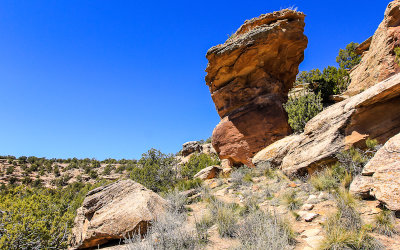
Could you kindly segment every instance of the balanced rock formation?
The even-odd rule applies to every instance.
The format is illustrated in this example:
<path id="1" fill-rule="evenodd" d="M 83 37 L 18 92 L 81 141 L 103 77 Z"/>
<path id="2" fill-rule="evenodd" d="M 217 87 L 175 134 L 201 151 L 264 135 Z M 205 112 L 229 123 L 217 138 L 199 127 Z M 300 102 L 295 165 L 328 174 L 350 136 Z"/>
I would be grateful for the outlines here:
<path id="1" fill-rule="evenodd" d="M 360 64 L 355 67 L 350 74 L 351 78 L 351 83 L 344 95 L 352 96 L 382 81 L 395 74 L 400 72 L 400 67 L 394 51 L 394 49 L 400 47 L 400 0 L 390 2 L 385 12 L 384 19 L 379 26 L 372 38 L 367 39 L 364 43 L 360 44 L 358 51 L 360 53 L 364 51 Z"/>
<path id="2" fill-rule="evenodd" d="M 307 123 L 303 133 L 290 136 L 274 143 L 270 145 L 258 153 L 253 159 L 253 163 L 257 166 L 264 164 L 271 164 L 282 169 L 289 176 L 310 174 L 318 168 L 335 160 L 336 154 L 352 145 L 359 146 L 365 145 L 366 138 L 376 139 L 381 145 L 389 139 L 400 132 L 400 73 L 382 82 L 381 82 L 361 93 L 329 107 L 317 115 Z"/>
<path id="3" fill-rule="evenodd" d="M 82 207 L 78 208 L 74 227 L 72 231 L 71 246 L 75 249 L 82 249 L 96 247 L 114 240 L 124 239 L 124 237 L 132 237 L 132 234 L 145 234 L 151 222 L 166 209 L 168 203 L 162 197 L 139 184 L 131 180 L 122 180 L 108 185 L 97 188 L 89 192 L 83 202 Z"/>
<path id="4" fill-rule="evenodd" d="M 213 146 L 219 155 L 221 159 L 229 159 L 232 164 L 244 164 L 252 166 L 251 157 L 262 148 L 290 134 L 291 130 L 287 120 L 287 116 L 282 106 L 287 98 L 287 94 L 293 83 L 298 72 L 298 66 L 304 58 L 304 51 L 307 45 L 307 37 L 303 34 L 305 14 L 292 10 L 283 10 L 276 12 L 262 15 L 247 21 L 223 44 L 215 46 L 209 49 L 206 56 L 208 60 L 206 82 L 209 88 L 218 113 L 222 119 L 213 132 L 212 139 Z"/>
<path id="5" fill-rule="evenodd" d="M 362 171 L 362 175 L 357 177 L 355 181 L 351 184 L 350 189 L 352 193 L 358 194 L 365 198 L 374 197 L 386 206 L 389 210 L 400 211 L 400 134 L 397 134 L 384 144 L 384 146 L 378 150 L 374 157 L 369 161 Z"/>

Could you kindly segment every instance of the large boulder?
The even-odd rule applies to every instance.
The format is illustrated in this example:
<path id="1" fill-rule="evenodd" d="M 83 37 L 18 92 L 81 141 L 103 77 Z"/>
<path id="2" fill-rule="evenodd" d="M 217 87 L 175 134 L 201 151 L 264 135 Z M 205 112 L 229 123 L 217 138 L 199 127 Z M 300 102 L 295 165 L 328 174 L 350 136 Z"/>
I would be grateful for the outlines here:
<path id="1" fill-rule="evenodd" d="M 350 191 L 365 198 L 374 197 L 391 210 L 400 211 L 400 134 L 397 134 L 384 144 L 384 146 L 378 150 L 374 157 L 370 160 L 364 168 L 361 175 L 356 178 L 352 183 L 350 187 Z"/>
<path id="2" fill-rule="evenodd" d="M 400 72 L 400 68 L 397 62 L 394 50 L 396 47 L 400 47 L 400 0 L 395 0 L 388 5 L 384 15 L 384 18 L 373 36 L 360 45 L 357 51 L 360 53 L 364 52 L 360 64 L 355 67 L 350 74 L 351 78 L 351 82 L 345 94 L 351 96 L 357 94 L 366 89 L 382 81 L 395 74 Z"/>
<path id="3" fill-rule="evenodd" d="M 206 56 L 208 60 L 206 82 L 209 88 L 218 113 L 222 119 L 213 132 L 212 139 L 213 146 L 221 159 L 229 159 L 232 164 L 244 164 L 252 166 L 251 157 L 262 148 L 292 133 L 287 121 L 287 115 L 281 104 L 287 100 L 287 94 L 293 83 L 298 72 L 298 66 L 304 58 L 304 51 L 307 45 L 307 37 L 303 34 L 305 14 L 287 9 L 276 12 L 262 15 L 247 21 L 223 44 L 215 46 L 209 49 Z"/>
<path id="4" fill-rule="evenodd" d="M 82 207 L 78 208 L 74 227 L 72 231 L 71 245 L 73 249 L 83 249 L 100 246 L 113 240 L 125 239 L 123 237 L 132 237 L 132 234 L 145 234 L 151 222 L 166 209 L 168 202 L 157 194 L 147 189 L 143 186 L 131 180 L 122 180 L 108 185 L 97 188 L 89 192 L 83 202 Z"/>
<path id="5" fill-rule="evenodd" d="M 400 132 L 400 73 L 382 82 L 381 82 L 361 93 L 329 107 L 317 115 L 307 123 L 303 133 L 286 138 L 281 141 L 276 142 L 259 153 L 261 154 L 254 158 L 254 163 L 258 165 L 261 164 L 272 163 L 276 166 L 280 167 L 289 176 L 310 174 L 317 169 L 334 161 L 337 153 L 353 145 L 360 147 L 365 146 L 365 142 L 366 138 L 375 139 L 382 144 L 395 135 Z"/>

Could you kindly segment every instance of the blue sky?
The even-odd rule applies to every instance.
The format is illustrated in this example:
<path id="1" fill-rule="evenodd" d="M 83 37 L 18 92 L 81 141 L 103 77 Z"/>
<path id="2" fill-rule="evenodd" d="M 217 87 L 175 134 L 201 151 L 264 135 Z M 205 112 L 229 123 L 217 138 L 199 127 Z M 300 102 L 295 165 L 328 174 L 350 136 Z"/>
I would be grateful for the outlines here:
<path id="1" fill-rule="evenodd" d="M 304 62 L 300 66 L 300 71 L 334 65 L 338 50 L 352 41 L 361 42 L 371 36 L 383 18 L 384 11 L 389 1 L 334 1 L 178 1 L 55 1 L 2 1 L 0 5 L 0 109 L 2 117 L 0 121 L 0 155 L 29 155 L 52 158 L 85 157 L 101 159 L 108 158 L 137 158 L 152 147 L 167 153 L 176 153 L 185 141 L 209 138 L 219 119 L 204 79 L 207 62 L 204 55 L 210 47 L 223 42 L 247 19 L 294 5 L 307 14 L 305 32 L 309 40 Z"/>

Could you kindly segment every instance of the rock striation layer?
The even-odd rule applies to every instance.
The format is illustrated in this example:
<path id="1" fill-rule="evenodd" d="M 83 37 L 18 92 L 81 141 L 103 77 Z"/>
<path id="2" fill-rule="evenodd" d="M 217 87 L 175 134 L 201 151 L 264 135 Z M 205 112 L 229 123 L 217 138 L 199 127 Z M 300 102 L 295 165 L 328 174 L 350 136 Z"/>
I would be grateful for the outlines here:
<path id="1" fill-rule="evenodd" d="M 135 233 L 145 234 L 150 223 L 160 214 L 164 211 L 168 204 L 162 197 L 139 184 L 131 180 L 122 180 L 108 185 L 97 188 L 89 192 L 83 202 L 82 207 L 78 208 L 71 239 L 72 249 L 82 249 L 96 247 L 112 241 L 131 237 Z"/>
<path id="2" fill-rule="evenodd" d="M 335 160 L 335 155 L 346 148 L 353 145 L 358 146 L 363 146 L 366 138 L 376 139 L 380 144 L 384 143 L 396 134 L 400 132 L 400 73 L 382 82 L 381 82 L 361 93 L 329 107 L 317 115 L 307 123 L 303 133 L 290 136 L 274 143 L 262 150 L 253 158 L 253 162 L 256 166 L 266 164 L 271 164 L 282 169 L 288 176 L 310 174 L 316 169 Z"/>
<path id="3" fill-rule="evenodd" d="M 205 79 L 210 91 L 218 113 L 222 119 L 213 132 L 212 139 L 213 146 L 219 155 L 221 159 L 227 159 L 233 164 L 245 164 L 252 166 L 251 157 L 262 148 L 290 134 L 291 130 L 287 120 L 287 116 L 282 106 L 287 98 L 287 94 L 293 83 L 298 72 L 298 66 L 304 58 L 304 51 L 307 46 L 307 37 L 303 34 L 305 14 L 292 10 L 283 10 L 276 12 L 262 15 L 247 21 L 223 44 L 215 46 L 209 49 L 206 56 L 209 62 L 206 70 L 207 74 Z"/>
<path id="4" fill-rule="evenodd" d="M 397 134 L 384 144 L 384 145 L 367 164 L 364 168 L 361 175 L 357 177 L 355 181 L 351 184 L 350 189 L 351 192 L 359 195 L 365 198 L 374 197 L 382 203 L 389 209 L 396 211 L 400 211 L 400 134 Z"/>
<path id="5" fill-rule="evenodd" d="M 345 94 L 346 95 L 352 96 L 382 81 L 395 74 L 400 72 L 400 67 L 396 61 L 395 48 L 400 47 L 400 0 L 395 0 L 388 5 L 384 15 L 384 18 L 373 36 L 361 44 L 356 52 L 360 53 L 364 52 L 360 64 L 355 67 L 350 74 L 351 78 L 351 82 Z"/>

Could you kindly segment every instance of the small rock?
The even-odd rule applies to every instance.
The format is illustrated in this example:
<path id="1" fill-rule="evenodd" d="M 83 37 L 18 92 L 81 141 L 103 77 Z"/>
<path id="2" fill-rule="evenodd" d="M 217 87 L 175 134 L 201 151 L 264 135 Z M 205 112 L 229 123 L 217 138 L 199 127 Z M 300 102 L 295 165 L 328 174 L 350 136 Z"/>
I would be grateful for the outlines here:
<path id="1" fill-rule="evenodd" d="M 301 237 L 304 238 L 308 238 L 313 237 L 319 234 L 322 231 L 318 228 L 312 228 L 314 229 L 309 229 L 304 231 L 304 232 L 301 233 Z"/>
<path id="2" fill-rule="evenodd" d="M 306 203 L 311 204 L 315 204 L 320 202 L 318 201 L 320 201 L 316 195 L 310 195 L 306 202 Z"/>
<path id="3" fill-rule="evenodd" d="M 303 218 L 306 222 L 311 222 L 320 215 L 316 214 L 317 213 L 308 213 L 304 215 Z"/>
<path id="4" fill-rule="evenodd" d="M 312 204 L 304 204 L 301 208 L 301 210 L 308 211 L 312 210 L 314 207 L 314 205 Z"/>
<path id="5" fill-rule="evenodd" d="M 305 240 L 307 244 L 311 247 L 313 248 L 311 249 L 318 249 L 321 243 L 324 238 L 323 236 L 314 236 L 312 237 L 306 238 Z"/>
<path id="6" fill-rule="evenodd" d="M 297 186 L 297 184 L 293 182 L 292 182 L 287 186 L 294 188 L 298 187 Z"/>
<path id="7" fill-rule="evenodd" d="M 318 194 L 318 199 L 322 200 L 326 200 L 330 199 L 330 197 L 329 193 L 325 192 L 320 192 L 319 196 Z"/>

